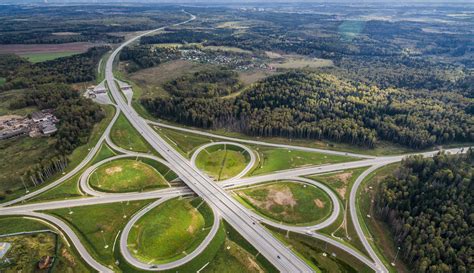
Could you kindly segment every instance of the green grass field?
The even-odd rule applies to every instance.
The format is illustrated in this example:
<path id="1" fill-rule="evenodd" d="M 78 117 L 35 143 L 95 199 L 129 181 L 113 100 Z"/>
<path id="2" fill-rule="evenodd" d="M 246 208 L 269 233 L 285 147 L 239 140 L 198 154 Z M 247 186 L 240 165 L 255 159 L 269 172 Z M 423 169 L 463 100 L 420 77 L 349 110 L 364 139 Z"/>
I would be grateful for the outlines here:
<path id="1" fill-rule="evenodd" d="M 116 155 L 108 146 L 107 144 L 102 144 L 101 148 L 95 156 L 93 160 L 88 164 L 80 171 L 76 174 L 59 185 L 27 201 L 28 202 L 36 202 L 58 200 L 62 200 L 72 198 L 84 197 L 79 190 L 78 182 L 81 175 L 85 169 L 98 162 L 102 160 Z"/>
<path id="2" fill-rule="evenodd" d="M 91 255 L 100 262 L 105 265 L 114 267 L 114 271 L 118 271 L 118 267 L 115 264 L 116 259 L 113 250 L 114 243 L 119 242 L 115 240 L 133 214 L 151 202 L 151 200 L 142 200 L 140 201 L 135 201 L 96 205 L 77 207 L 70 210 L 67 208 L 52 210 L 46 212 L 64 220 L 70 225 L 79 237 Z M 74 213 L 70 214 L 71 210 Z"/>
<path id="3" fill-rule="evenodd" d="M 367 273 L 374 271 L 346 252 L 338 248 L 312 237 L 297 233 L 283 231 L 272 227 L 268 227 L 273 233 L 273 234 L 307 262 L 314 267 L 317 272 L 346 273 Z"/>
<path id="4" fill-rule="evenodd" d="M 250 155 L 244 150 L 239 147 L 231 145 L 226 145 L 222 144 L 209 147 L 199 153 L 196 159 L 196 166 L 214 178 L 218 181 L 226 180 L 235 176 L 241 172 L 246 166 L 250 160 Z"/>
<path id="5" fill-rule="evenodd" d="M 190 158 L 192 154 L 198 147 L 208 143 L 212 141 L 218 141 L 215 139 L 209 138 L 195 134 L 181 132 L 176 130 L 158 127 L 155 127 L 155 130 L 169 143 L 173 146 L 186 157 Z"/>
<path id="6" fill-rule="evenodd" d="M 299 183 L 285 182 L 273 183 L 236 191 L 237 195 L 247 204 L 261 214 L 278 222 L 298 225 L 305 224 L 313 224 L 321 222 L 331 214 L 333 206 L 331 201 L 328 195 L 320 189 L 313 186 Z"/>
<path id="7" fill-rule="evenodd" d="M 153 151 L 152 147 L 150 147 L 139 133 L 134 129 L 130 123 L 122 113 L 120 115 L 115 124 L 113 125 L 110 136 L 113 142 L 117 145 L 125 149 L 134 151 L 147 153 Z"/>
<path id="8" fill-rule="evenodd" d="M 34 53 L 22 54 L 21 57 L 25 58 L 29 61 L 33 63 L 35 63 L 47 61 L 70 56 L 82 53 L 80 52 L 70 52 L 66 51 L 64 52 L 50 52 Z"/>
<path id="9" fill-rule="evenodd" d="M 208 233 L 213 220 L 212 213 L 201 213 L 202 210 L 211 210 L 200 198 L 195 198 L 191 199 L 187 198 L 177 198 L 168 201 L 151 210 L 137 221 L 130 233 L 128 240 L 128 245 L 131 252 L 135 257 L 144 262 L 163 263 L 172 261 L 183 257 L 199 245 Z"/>
<path id="10" fill-rule="evenodd" d="M 338 194 L 340 198 L 344 201 L 348 200 L 350 191 L 354 182 L 360 174 L 368 168 L 364 167 L 363 168 L 359 168 L 342 171 L 338 172 L 322 174 L 311 176 L 308 177 L 315 180 L 325 184 L 334 190 Z"/>
<path id="11" fill-rule="evenodd" d="M 227 239 L 221 247 L 213 261 L 201 272 L 212 273 L 233 273 L 237 272 L 244 273 L 258 273 L 264 271 L 264 270 L 256 261 L 254 256 L 249 253 L 241 247 L 236 243 L 232 241 Z"/>
<path id="12" fill-rule="evenodd" d="M 2 77 L 0 77 L 0 86 L 2 86 L 6 81 L 6 79 Z"/>
<path id="13" fill-rule="evenodd" d="M 99 190 L 109 192 L 123 192 L 140 191 L 164 187 L 168 187 L 168 184 L 165 178 L 153 167 L 140 161 L 133 159 L 118 159 L 105 164 L 101 166 L 95 171 L 93 172 L 89 178 L 89 182 L 92 187 Z"/>
<path id="14" fill-rule="evenodd" d="M 341 205 L 344 210 L 337 222 L 338 222 L 320 231 L 327 235 L 333 234 L 339 238 L 345 243 L 352 246 L 367 255 L 367 253 L 362 244 L 355 230 L 354 226 L 350 217 L 348 205 L 350 192 L 355 181 L 359 175 L 368 168 L 364 167 L 362 168 L 357 168 L 338 172 L 322 174 L 308 177 L 310 178 L 328 185 L 339 197 L 341 201 Z"/>
<path id="15" fill-rule="evenodd" d="M 52 233 L 41 233 L 33 235 L 8 237 L 1 238 L 0 241 L 13 243 L 13 248 L 8 252 L 6 257 L 14 260 L 18 264 L 12 267 L 6 268 L 0 267 L 0 272 L 37 272 L 35 269 L 37 263 L 46 250 L 49 252 L 54 245 L 50 245 L 51 239 L 57 240 L 51 237 Z M 68 247 L 62 239 L 59 239 L 56 260 L 52 272 L 89 272 L 92 270 L 82 259 L 75 249 Z M 12 233 L 45 230 L 54 230 L 50 226 L 38 221 L 32 219 L 15 216 L 0 217 L 0 234 L 7 234 Z M 11 254 L 19 254 L 17 258 L 9 255 Z"/>
<path id="16" fill-rule="evenodd" d="M 357 160 L 356 158 L 345 156 L 332 155 L 314 152 L 310 152 L 297 150 L 293 150 L 282 148 L 272 148 L 259 146 L 254 149 L 258 152 L 260 160 L 259 166 L 258 166 L 252 171 L 251 175 L 256 175 L 268 173 L 276 171 L 300 167 L 333 163 L 347 162 Z"/>

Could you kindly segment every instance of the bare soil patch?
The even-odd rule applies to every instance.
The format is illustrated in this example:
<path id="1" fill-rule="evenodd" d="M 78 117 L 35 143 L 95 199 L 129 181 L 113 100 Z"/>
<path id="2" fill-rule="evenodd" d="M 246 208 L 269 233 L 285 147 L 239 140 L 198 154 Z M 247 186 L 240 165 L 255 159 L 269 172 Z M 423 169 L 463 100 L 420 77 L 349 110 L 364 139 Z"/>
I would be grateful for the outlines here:
<path id="1" fill-rule="evenodd" d="M 116 166 L 114 167 L 107 168 L 105 171 L 107 173 L 105 174 L 112 175 L 116 173 L 118 173 L 122 171 L 122 167 Z"/>
<path id="2" fill-rule="evenodd" d="M 319 199 L 315 199 L 314 201 L 315 205 L 319 208 L 324 208 L 325 205 L 324 202 L 323 202 Z"/>
<path id="3" fill-rule="evenodd" d="M 296 200 L 295 200 L 292 192 L 289 188 L 285 187 L 284 189 L 278 190 L 274 189 L 270 189 L 267 198 L 267 205 L 271 207 L 275 204 L 280 205 L 287 206 L 291 206 L 292 208 L 297 204 Z"/>

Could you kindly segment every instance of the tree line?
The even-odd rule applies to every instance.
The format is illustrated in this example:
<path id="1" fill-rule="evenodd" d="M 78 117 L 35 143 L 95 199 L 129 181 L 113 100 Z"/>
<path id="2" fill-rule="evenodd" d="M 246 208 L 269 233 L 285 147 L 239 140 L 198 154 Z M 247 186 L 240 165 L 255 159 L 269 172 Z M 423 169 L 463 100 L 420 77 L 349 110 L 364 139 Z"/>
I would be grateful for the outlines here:
<path id="1" fill-rule="evenodd" d="M 5 84 L 0 87 L 3 90 L 17 89 L 26 88 L 48 83 L 72 83 L 92 81 L 96 79 L 97 65 L 103 54 L 110 50 L 110 47 L 92 47 L 85 53 L 70 56 L 48 61 L 36 63 L 30 63 L 18 57 L 11 55 L 5 56 L 5 61 L 0 61 L 0 75 L 6 78 Z"/>
<path id="2" fill-rule="evenodd" d="M 169 98 L 145 98 L 140 101 L 154 116 L 204 128 L 220 128 L 225 127 L 251 135 L 260 136 L 278 136 L 292 138 L 327 139 L 370 147 L 374 147 L 381 139 L 414 148 L 424 148 L 439 144 L 474 140 L 473 126 L 474 122 L 472 114 L 467 113 L 472 102 L 461 95 L 452 93 L 408 92 L 392 88 L 384 89 L 341 80 L 332 75 L 302 72 L 289 72 L 268 78 L 250 87 L 235 98 L 225 99 L 216 96 L 211 98 L 195 97 L 176 93 Z"/>
<path id="3" fill-rule="evenodd" d="M 226 69 L 222 67 L 218 67 L 216 68 L 211 68 L 201 71 L 199 71 L 179 77 L 164 84 L 164 89 L 174 96 L 183 97 L 202 97 L 209 98 L 228 95 L 239 90 L 242 86 L 238 79 L 238 74 L 234 71 Z"/>
<path id="4" fill-rule="evenodd" d="M 74 149 L 83 144 L 87 143 L 90 134 L 95 123 L 99 122 L 105 115 L 98 104 L 91 103 L 89 99 L 84 98 L 80 93 L 65 84 L 44 84 L 30 91 L 26 91 L 23 97 L 9 106 L 12 108 L 23 108 L 29 106 L 35 106 L 41 109 L 54 109 L 54 114 L 60 119 L 59 123 L 58 130 L 55 134 L 56 140 L 56 148 L 59 153 L 63 155 L 71 153 Z"/>
<path id="5" fill-rule="evenodd" d="M 474 152 L 470 149 L 467 154 L 450 156 L 442 153 L 432 158 L 424 158 L 420 156 L 410 157 L 403 161 L 400 168 L 392 175 L 388 177 L 382 182 L 376 203 L 379 216 L 388 223 L 397 245 L 401 247 L 400 256 L 414 272 L 424 273 L 453 272 L 465 273 L 474 271 L 473 255 L 474 227 L 474 185 L 473 181 L 474 173 Z"/>
<path id="6" fill-rule="evenodd" d="M 175 48 L 167 47 L 155 47 L 148 45 L 140 45 L 136 46 L 128 46 L 124 48 L 120 53 L 120 61 L 126 61 L 127 63 L 126 69 L 128 73 L 132 73 L 145 68 L 149 68 L 170 60 L 176 59 L 181 56 L 179 50 Z"/>

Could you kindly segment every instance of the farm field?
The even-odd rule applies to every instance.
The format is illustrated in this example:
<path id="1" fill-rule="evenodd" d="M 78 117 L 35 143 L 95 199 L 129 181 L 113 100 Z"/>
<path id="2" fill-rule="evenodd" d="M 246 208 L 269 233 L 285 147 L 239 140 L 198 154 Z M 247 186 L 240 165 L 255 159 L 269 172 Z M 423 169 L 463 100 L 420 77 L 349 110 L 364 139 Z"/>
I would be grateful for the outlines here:
<path id="1" fill-rule="evenodd" d="M 53 44 L 20 44 L 0 45 L 0 54 L 15 54 L 19 56 L 23 57 L 27 59 L 31 62 L 40 62 L 81 53 L 94 46 L 99 45 L 94 43 L 84 42 L 74 42 L 76 43 Z"/>
<path id="2" fill-rule="evenodd" d="M 248 205 L 259 213 L 278 222 L 297 225 L 306 224 L 315 224 L 320 222 L 327 218 L 332 211 L 332 204 L 328 195 L 317 187 L 300 183 L 286 182 L 277 182 L 253 187 L 246 189 L 235 191 L 236 195 Z"/>
<path id="3" fill-rule="evenodd" d="M 151 166 L 135 159 L 120 159 L 112 161 L 101 166 L 95 171 L 93 172 L 89 178 L 89 182 L 91 186 L 99 190 L 109 192 L 124 192 L 141 191 L 159 188 L 168 186 L 168 181 L 155 169 Z"/>

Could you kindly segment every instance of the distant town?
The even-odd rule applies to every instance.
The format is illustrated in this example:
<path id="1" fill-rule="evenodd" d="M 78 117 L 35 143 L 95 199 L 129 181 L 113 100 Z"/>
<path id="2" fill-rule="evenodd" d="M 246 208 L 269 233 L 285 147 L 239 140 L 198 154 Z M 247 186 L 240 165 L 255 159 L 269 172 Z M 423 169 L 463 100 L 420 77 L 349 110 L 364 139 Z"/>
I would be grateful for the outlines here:
<path id="1" fill-rule="evenodd" d="M 56 124 L 60 121 L 53 113 L 53 109 L 47 109 L 41 111 L 35 112 L 25 117 L 24 116 L 14 115 L 0 116 L 0 140 L 12 138 L 17 137 L 23 135 L 28 135 L 32 137 L 48 136 L 56 132 L 57 130 Z"/>

